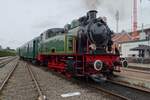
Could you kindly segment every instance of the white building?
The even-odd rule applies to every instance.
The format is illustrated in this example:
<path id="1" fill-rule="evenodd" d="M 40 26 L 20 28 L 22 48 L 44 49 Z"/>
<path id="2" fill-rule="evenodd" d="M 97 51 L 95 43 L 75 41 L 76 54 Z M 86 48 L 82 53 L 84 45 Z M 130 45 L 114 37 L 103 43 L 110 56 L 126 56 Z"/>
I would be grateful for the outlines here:
<path id="1" fill-rule="evenodd" d="M 120 53 L 121 51 L 121 56 L 124 57 L 132 57 L 133 56 L 138 57 L 139 55 L 139 51 L 138 50 L 136 51 L 132 51 L 131 49 L 138 47 L 141 45 L 143 45 L 150 46 L 150 40 L 145 40 L 147 39 L 144 40 L 130 41 L 120 43 L 121 50 Z M 144 57 L 146 58 L 150 57 L 150 47 L 149 50 L 147 48 L 144 52 Z"/>

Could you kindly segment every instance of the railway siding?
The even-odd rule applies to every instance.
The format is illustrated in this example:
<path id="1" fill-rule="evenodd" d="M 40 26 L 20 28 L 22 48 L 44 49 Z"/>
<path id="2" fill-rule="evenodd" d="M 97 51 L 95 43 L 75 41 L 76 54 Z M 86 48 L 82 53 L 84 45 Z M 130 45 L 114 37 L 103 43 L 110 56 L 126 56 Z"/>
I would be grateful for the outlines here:
<path id="1" fill-rule="evenodd" d="M 0 57 L 0 61 L 8 58 L 12 56 L 8 56 L 6 57 Z"/>
<path id="2" fill-rule="evenodd" d="M 0 68 L 3 67 L 18 57 L 5 57 L 7 58 L 2 58 L 0 61 Z"/>
<path id="3" fill-rule="evenodd" d="M 29 73 L 26 67 L 25 68 L 25 63 L 21 62 L 20 62 L 10 78 L 7 83 L 6 85 L 5 83 L 5 85 L 1 92 L 0 100 L 36 100 L 34 99 L 38 97 L 38 96 L 35 86 Z"/>
<path id="4" fill-rule="evenodd" d="M 123 96 L 129 98 L 126 100 L 149 100 L 150 96 L 150 92 L 149 91 L 145 91 L 138 89 L 132 88 L 126 85 L 116 83 L 116 82 L 107 81 L 107 82 L 104 83 L 106 84 L 96 84 L 94 85 L 98 87 L 99 85 L 100 87 L 109 91 L 113 91 L 112 92 Z"/>
<path id="5" fill-rule="evenodd" d="M 4 66 L 6 67 L 1 67 L 0 70 L 0 85 L 2 83 L 4 79 L 11 70 L 14 64 L 15 65 L 17 63 L 17 59 L 11 62 L 6 65 Z"/>

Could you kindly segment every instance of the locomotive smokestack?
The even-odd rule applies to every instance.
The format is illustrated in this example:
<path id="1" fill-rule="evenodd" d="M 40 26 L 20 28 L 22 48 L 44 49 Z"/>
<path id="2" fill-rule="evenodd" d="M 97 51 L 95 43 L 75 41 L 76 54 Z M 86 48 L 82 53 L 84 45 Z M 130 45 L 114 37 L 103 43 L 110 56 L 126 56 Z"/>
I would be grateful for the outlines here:
<path id="1" fill-rule="evenodd" d="M 97 11 L 95 10 L 91 10 L 87 12 L 87 16 L 89 20 L 91 20 L 96 18 Z"/>

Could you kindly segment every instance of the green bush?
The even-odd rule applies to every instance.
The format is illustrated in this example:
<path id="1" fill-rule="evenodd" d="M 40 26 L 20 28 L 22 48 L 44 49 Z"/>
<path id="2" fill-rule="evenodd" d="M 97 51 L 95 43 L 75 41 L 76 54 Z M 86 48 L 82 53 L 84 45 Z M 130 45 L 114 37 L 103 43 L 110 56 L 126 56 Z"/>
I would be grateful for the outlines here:
<path id="1" fill-rule="evenodd" d="M 16 52 L 14 51 L 2 50 L 0 50 L 0 57 L 9 56 L 15 56 L 16 54 Z"/>

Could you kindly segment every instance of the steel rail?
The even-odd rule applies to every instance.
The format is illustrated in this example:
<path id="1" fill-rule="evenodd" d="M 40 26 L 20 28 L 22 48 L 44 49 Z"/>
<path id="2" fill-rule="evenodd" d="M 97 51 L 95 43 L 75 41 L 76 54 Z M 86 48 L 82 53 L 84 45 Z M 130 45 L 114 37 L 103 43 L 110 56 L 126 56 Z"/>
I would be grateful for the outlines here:
<path id="1" fill-rule="evenodd" d="M 72 81 L 70 82 L 83 85 L 84 83 L 84 87 L 85 86 L 96 89 L 97 90 L 103 92 L 107 94 L 109 94 L 115 97 L 117 97 L 123 100 L 130 100 L 130 99 L 126 97 L 119 94 L 113 93 L 113 92 L 102 88 L 94 85 L 87 82 L 76 79 L 68 79 L 63 75 L 60 74 L 56 72 L 51 70 L 51 72 L 57 76 L 62 78 L 68 81 Z"/>
<path id="2" fill-rule="evenodd" d="M 26 63 L 27 66 L 26 67 L 28 68 L 28 72 L 29 71 L 32 78 L 36 86 L 37 90 L 39 94 L 38 100 L 46 100 L 46 96 L 44 95 L 43 94 L 37 80 L 36 79 L 31 68 L 30 69 L 30 65 Z"/>
<path id="3" fill-rule="evenodd" d="M 16 59 L 16 57 L 11 57 L 13 58 L 8 58 L 1 62 L 0 63 L 0 68 L 12 61 Z"/>
<path id="4" fill-rule="evenodd" d="M 51 70 L 52 73 L 57 76 L 72 82 L 75 83 L 79 84 L 77 85 L 81 84 L 82 85 L 83 84 L 85 86 L 89 86 L 91 88 L 95 88 L 95 89 L 103 92 L 107 94 L 109 94 L 115 97 L 117 97 L 124 100 L 131 100 L 131 98 L 127 96 L 125 96 L 119 93 L 114 92 L 108 89 L 102 88 L 104 87 L 99 86 L 99 84 L 90 83 L 89 81 L 89 83 L 81 81 L 82 80 L 74 79 L 68 79 L 63 75 L 59 74 L 56 72 Z M 144 89 L 143 93 L 145 90 L 145 93 L 150 93 L 146 91 L 150 91 L 150 90 L 146 89 Z M 130 88 L 130 87 L 125 86 L 121 85 L 119 86 Z M 138 90 L 138 88 L 133 88 L 133 90 Z M 140 88 L 139 86 L 139 90 L 143 90 Z M 114 84 L 111 82 L 110 82 L 110 83 Z M 107 81 L 109 81 L 108 79 Z M 118 83 L 117 85 L 119 85 Z"/>
<path id="5" fill-rule="evenodd" d="M 1 58 L 0 63 L 2 63 L 10 60 L 11 59 L 16 57 L 8 57 L 4 59 L 2 59 Z"/>
<path id="6" fill-rule="evenodd" d="M 150 89 L 140 87 L 131 85 L 126 83 L 116 81 L 112 80 L 106 80 L 109 82 L 114 83 L 112 84 L 122 85 L 122 86 L 130 88 L 135 89 L 139 91 L 150 93 Z"/>
<path id="7" fill-rule="evenodd" d="M 8 74 L 2 83 L 0 87 L 0 91 L 2 91 L 2 90 L 7 82 L 8 82 L 9 79 L 15 70 L 18 65 L 19 62 L 17 62 L 12 69 Z"/>
<path id="8" fill-rule="evenodd" d="M 0 61 L 2 61 L 6 59 L 10 58 L 10 56 L 6 57 L 0 57 Z"/>
<path id="9" fill-rule="evenodd" d="M 130 99 L 126 97 L 121 95 L 108 90 L 102 88 L 94 85 L 88 84 L 87 84 L 89 87 L 94 88 L 103 92 L 107 94 L 109 94 L 113 96 L 118 97 L 123 100 L 128 100 Z"/>

